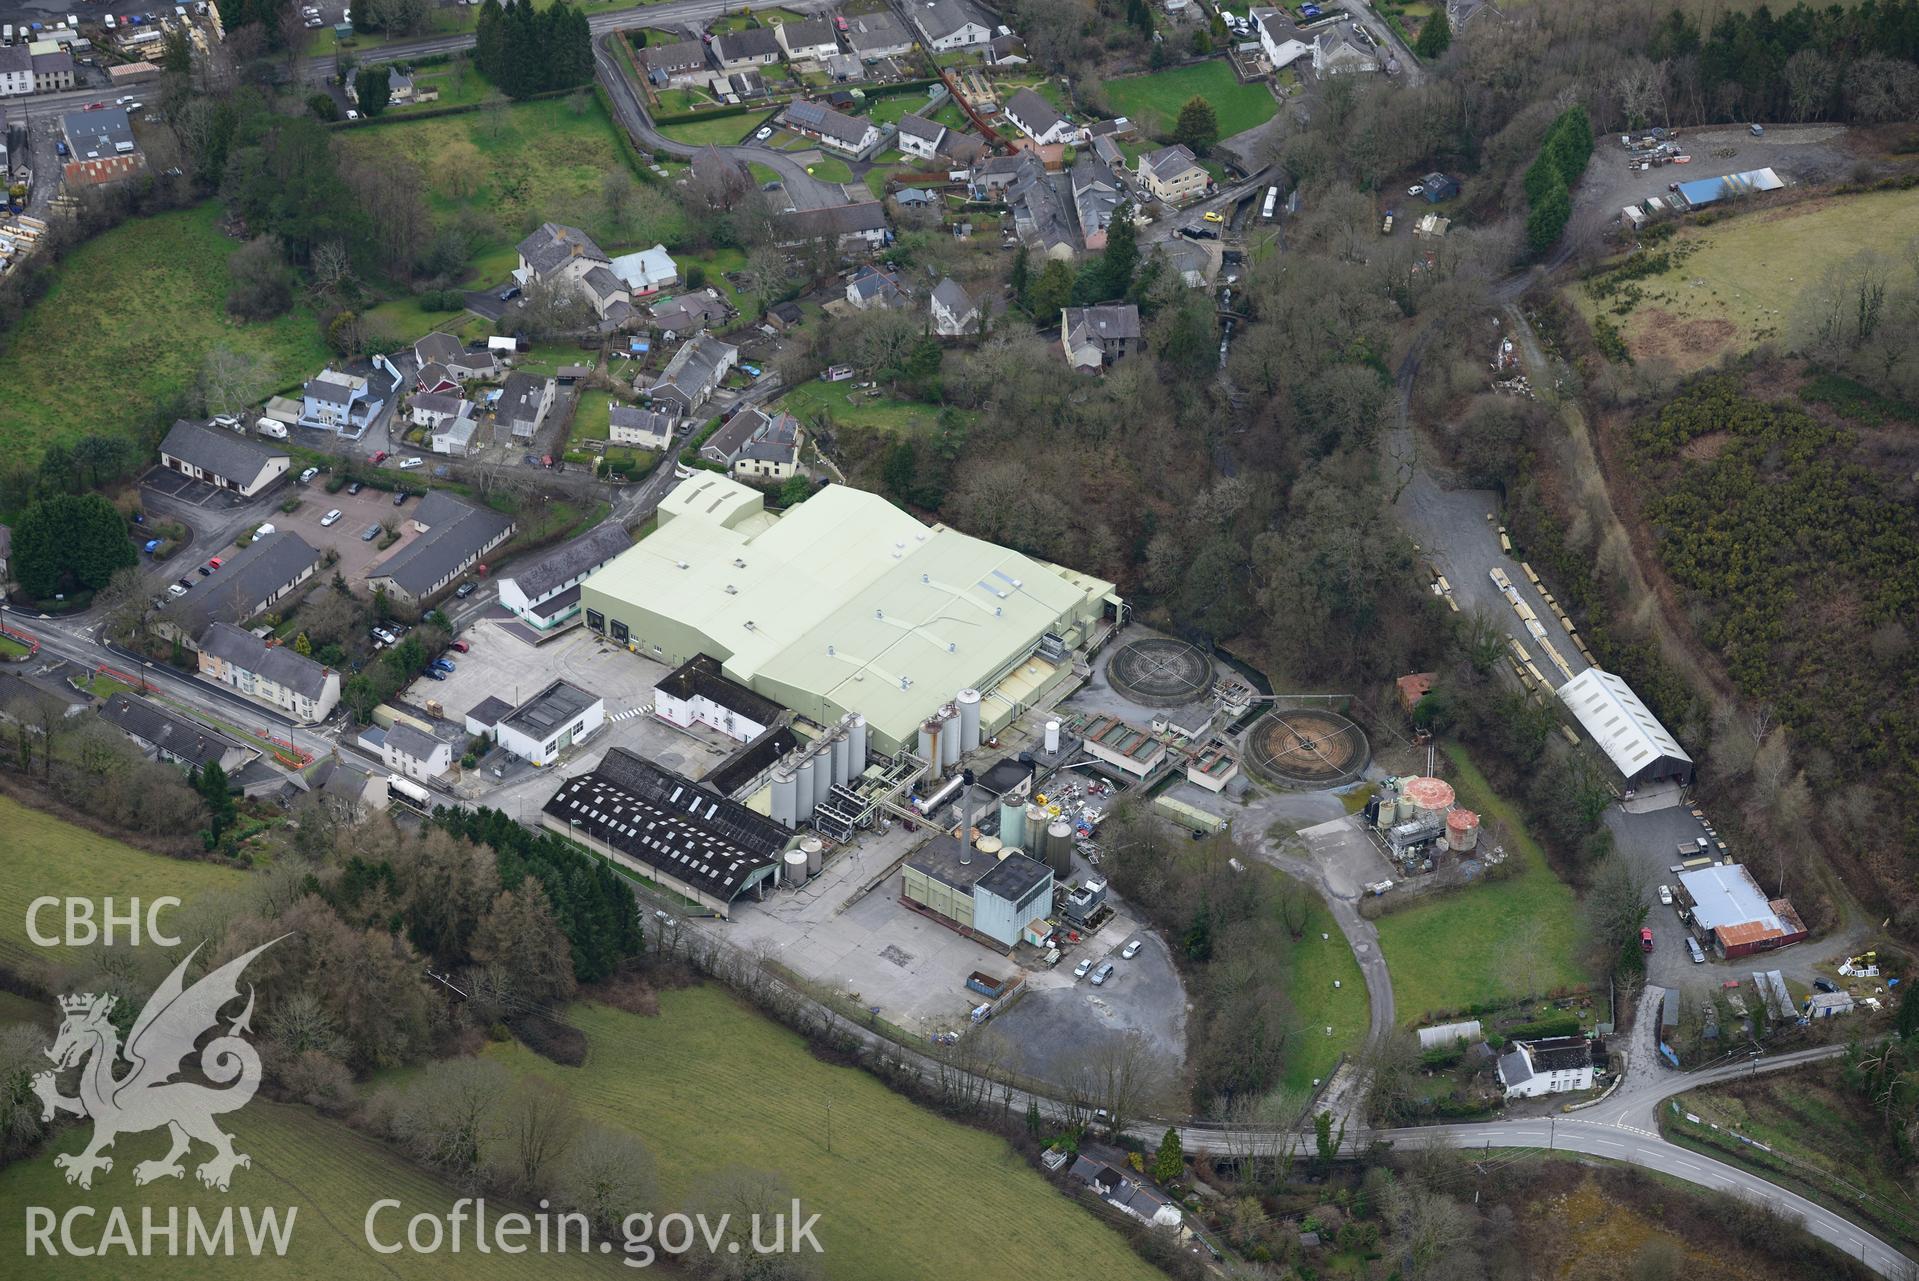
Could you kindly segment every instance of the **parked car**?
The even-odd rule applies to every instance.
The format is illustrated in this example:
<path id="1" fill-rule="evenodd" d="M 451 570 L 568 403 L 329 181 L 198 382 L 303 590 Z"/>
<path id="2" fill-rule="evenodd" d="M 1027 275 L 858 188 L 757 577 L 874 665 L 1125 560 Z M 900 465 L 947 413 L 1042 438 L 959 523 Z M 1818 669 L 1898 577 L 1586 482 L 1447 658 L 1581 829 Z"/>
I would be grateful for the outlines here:
<path id="1" fill-rule="evenodd" d="M 1838 990 L 1835 984 L 1829 980 L 1824 978 L 1815 978 L 1813 981 L 1813 986 L 1816 991 L 1824 993 L 1834 993 Z"/>
<path id="2" fill-rule="evenodd" d="M 397 638 L 395 634 L 385 628 L 377 627 L 371 630 L 371 634 L 374 639 L 386 644 L 392 644 L 396 642 Z"/>
<path id="3" fill-rule="evenodd" d="M 363 483 L 356 480 L 349 483 L 345 488 L 345 492 L 350 496 L 357 495 L 362 491 L 364 487 Z"/>
<path id="4" fill-rule="evenodd" d="M 372 541 L 378 537 L 382 531 L 382 527 L 377 523 L 369 525 L 362 533 L 360 538 L 364 541 Z"/>
<path id="5" fill-rule="evenodd" d="M 514 298 L 518 297 L 521 291 L 518 286 L 509 286 L 501 291 L 498 296 L 498 300 L 503 303 L 512 301 Z"/>
<path id="6" fill-rule="evenodd" d="M 450 674 L 456 671 L 457 667 L 455 663 L 443 657 L 434 660 L 431 665 L 434 668 Z"/>
<path id="7" fill-rule="evenodd" d="M 189 589 L 179 583 L 175 583 L 168 586 L 167 590 L 170 595 L 176 598 L 185 595 Z"/>
<path id="8" fill-rule="evenodd" d="M 1226 220 L 1220 212 L 1208 210 L 1202 216 L 1204 221 L 1217 224 L 1223 223 Z"/>
<path id="9" fill-rule="evenodd" d="M 176 583 L 183 591 L 190 590 L 195 585 L 190 578 L 182 577 Z"/>
<path id="10" fill-rule="evenodd" d="M 1692 961 L 1696 964 L 1704 964 L 1705 956 L 1700 944 L 1696 938 L 1688 936 L 1685 941 Z"/>
<path id="11" fill-rule="evenodd" d="M 424 465 L 424 458 L 417 456 L 413 456 L 400 461 L 398 465 L 401 470 L 418 468 Z"/>
<path id="12" fill-rule="evenodd" d="M 1423 184 L 1416 183 L 1409 186 L 1407 190 L 1408 196 L 1418 196 L 1424 194 L 1425 188 Z"/>
<path id="13" fill-rule="evenodd" d="M 371 460 L 374 465 L 379 465 L 389 456 L 388 451 L 383 449 L 375 452 Z"/>
<path id="14" fill-rule="evenodd" d="M 1764 127 L 1756 122 L 1748 126 L 1750 134 L 1755 137 L 1763 137 L 1765 133 Z"/>
<path id="15" fill-rule="evenodd" d="M 320 523 L 325 527 L 329 527 L 342 518 L 342 512 L 338 509 L 330 509 L 322 518 Z"/>
<path id="16" fill-rule="evenodd" d="M 1092 968 L 1093 962 L 1091 958 L 1083 958 L 1074 969 L 1074 978 L 1085 978 Z"/>
<path id="17" fill-rule="evenodd" d="M 210 576 L 212 572 L 211 568 L 205 565 L 198 566 L 196 571 L 202 578 Z"/>
<path id="18" fill-rule="evenodd" d="M 1123 959 L 1132 959 L 1140 950 L 1142 946 L 1141 940 L 1134 939 L 1126 945 L 1121 954 Z"/>
<path id="19" fill-rule="evenodd" d="M 1669 906 L 1673 904 L 1674 900 L 1673 893 L 1669 886 L 1663 884 L 1658 887 L 1658 896 L 1660 904 Z"/>
<path id="20" fill-rule="evenodd" d="M 764 141 L 770 138 L 772 134 L 772 128 L 769 126 L 763 126 L 754 134 L 755 140 Z"/>
<path id="21" fill-rule="evenodd" d="M 1112 962 L 1106 962 L 1093 972 L 1091 979 L 1092 984 L 1096 986 L 1103 985 L 1114 971 L 1115 967 Z"/>
<path id="22" fill-rule="evenodd" d="M 1652 930 L 1642 927 L 1640 931 L 1640 944 L 1643 952 L 1649 953 L 1654 950 L 1654 942 Z"/>
<path id="23" fill-rule="evenodd" d="M 254 536 L 256 539 L 270 535 L 278 531 L 276 526 L 270 522 L 262 524 L 255 529 Z"/>
<path id="24" fill-rule="evenodd" d="M 464 654 L 470 652 L 470 646 L 468 642 L 463 639 L 457 639 L 450 643 L 449 648 L 455 652 Z"/>
<path id="25" fill-rule="evenodd" d="M 318 474 L 320 470 L 316 467 L 308 467 L 299 475 L 298 479 L 301 484 L 309 484 Z"/>
<path id="26" fill-rule="evenodd" d="M 423 673 L 424 676 L 439 681 L 444 681 L 448 678 L 445 672 L 436 668 L 429 667 Z"/>
<path id="27" fill-rule="evenodd" d="M 217 556 L 209 558 L 208 564 L 212 569 L 217 570 L 223 565 L 223 559 Z"/>
<path id="28" fill-rule="evenodd" d="M 464 599 L 472 594 L 477 588 L 479 584 L 469 581 L 461 584 L 454 593 L 457 598 Z"/>

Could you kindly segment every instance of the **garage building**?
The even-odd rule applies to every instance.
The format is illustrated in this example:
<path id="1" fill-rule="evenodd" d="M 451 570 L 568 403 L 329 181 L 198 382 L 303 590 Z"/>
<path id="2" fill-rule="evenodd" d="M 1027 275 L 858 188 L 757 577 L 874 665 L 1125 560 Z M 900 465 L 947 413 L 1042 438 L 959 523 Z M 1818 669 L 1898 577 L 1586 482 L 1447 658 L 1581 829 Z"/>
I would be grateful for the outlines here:
<path id="1" fill-rule="evenodd" d="M 1620 677 L 1593 666 L 1558 688 L 1557 694 L 1624 777 L 1626 786 L 1636 788 L 1657 780 L 1670 779 L 1691 783 L 1695 764 L 1673 736 Z"/>
<path id="2" fill-rule="evenodd" d="M 698 473 L 661 501 L 656 531 L 581 585 L 587 627 L 636 652 L 674 667 L 701 653 L 715 657 L 725 677 L 824 726 L 854 711 L 865 715 L 877 750 L 890 754 L 918 741 L 919 724 L 965 689 L 981 690 L 981 732 L 988 737 L 1010 722 L 1021 708 L 1070 674 L 1072 652 L 1101 638 L 1124 609 L 1111 584 L 937 525 L 926 525 L 875 494 L 831 484 L 779 518 L 766 512 L 760 492 L 727 477 Z"/>

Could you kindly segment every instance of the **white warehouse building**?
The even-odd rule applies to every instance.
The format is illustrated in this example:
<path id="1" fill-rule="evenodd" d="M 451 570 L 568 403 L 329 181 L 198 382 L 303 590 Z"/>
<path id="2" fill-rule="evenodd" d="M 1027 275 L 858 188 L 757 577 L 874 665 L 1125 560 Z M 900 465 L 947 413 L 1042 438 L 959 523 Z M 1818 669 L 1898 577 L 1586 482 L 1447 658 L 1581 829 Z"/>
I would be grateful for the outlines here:
<path id="1" fill-rule="evenodd" d="M 519 706 L 511 707 L 498 698 L 489 697 L 466 714 L 465 725 L 469 733 L 493 737 L 500 747 L 540 768 L 551 764 L 565 751 L 589 738 L 605 724 L 604 699 L 563 680 L 556 680 Z"/>

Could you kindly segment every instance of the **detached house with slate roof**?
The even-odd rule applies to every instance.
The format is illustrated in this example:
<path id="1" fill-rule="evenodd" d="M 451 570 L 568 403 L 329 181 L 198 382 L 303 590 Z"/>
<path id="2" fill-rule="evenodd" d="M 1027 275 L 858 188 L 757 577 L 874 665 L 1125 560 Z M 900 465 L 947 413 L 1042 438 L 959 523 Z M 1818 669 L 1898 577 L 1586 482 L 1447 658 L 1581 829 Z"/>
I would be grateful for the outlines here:
<path id="1" fill-rule="evenodd" d="M 947 132 L 944 126 L 913 113 L 908 113 L 899 120 L 896 143 L 903 154 L 929 159 L 938 155 Z"/>
<path id="2" fill-rule="evenodd" d="M 523 240 L 517 248 L 520 263 L 512 275 L 523 287 L 534 282 L 564 289 L 587 299 L 605 328 L 619 328 L 637 319 L 628 285 L 612 271 L 612 261 L 583 230 L 548 221 Z"/>
<path id="3" fill-rule="evenodd" d="M 1098 369 L 1137 353 L 1141 347 L 1141 331 L 1137 306 L 1126 304 L 1062 309 L 1062 345 L 1069 363 L 1076 369 Z"/>
<path id="4" fill-rule="evenodd" d="M 230 776 L 258 755 L 257 751 L 148 699 L 121 692 L 109 698 L 100 710 L 101 719 L 119 729 L 141 749 L 159 759 L 188 769 L 203 768 L 216 763 Z"/>
<path id="5" fill-rule="evenodd" d="M 965 0 L 908 0 L 906 8 L 928 47 L 935 51 L 944 52 L 987 44 L 992 34 L 989 17 Z"/>
<path id="6" fill-rule="evenodd" d="M 935 333 L 943 337 L 956 337 L 979 333 L 981 316 L 980 309 L 963 288 L 950 278 L 945 278 L 932 292 L 929 307 Z"/>
<path id="7" fill-rule="evenodd" d="M 825 18 L 813 18 L 802 21 L 776 24 L 773 28 L 777 41 L 790 61 L 823 61 L 836 55 L 840 51 L 832 22 Z"/>
<path id="8" fill-rule="evenodd" d="M 709 46 L 712 56 L 722 70 L 731 73 L 771 64 L 780 60 L 782 49 L 774 30 L 769 27 L 752 27 L 735 32 L 715 34 Z"/>
<path id="9" fill-rule="evenodd" d="M 702 458 L 727 465 L 734 476 L 744 480 L 784 480 L 797 473 L 802 434 L 800 422 L 790 414 L 782 412 L 770 415 L 756 406 L 743 407 L 703 445 L 699 453 Z"/>
<path id="10" fill-rule="evenodd" d="M 869 120 L 846 115 L 823 104 L 807 101 L 798 101 L 789 105 L 783 116 L 783 123 L 792 131 L 814 139 L 845 154 L 863 157 L 879 144 L 881 133 Z"/>
<path id="11" fill-rule="evenodd" d="M 1030 88 L 1022 87 L 1006 103 L 1003 110 L 1006 117 L 1037 143 L 1043 145 L 1070 142 L 1078 131 L 1045 98 Z"/>
<path id="12" fill-rule="evenodd" d="M 683 416 L 690 415 L 706 402 L 719 387 L 727 372 L 737 364 L 738 348 L 703 333 L 684 342 L 657 379 L 644 390 L 649 399 Z"/>

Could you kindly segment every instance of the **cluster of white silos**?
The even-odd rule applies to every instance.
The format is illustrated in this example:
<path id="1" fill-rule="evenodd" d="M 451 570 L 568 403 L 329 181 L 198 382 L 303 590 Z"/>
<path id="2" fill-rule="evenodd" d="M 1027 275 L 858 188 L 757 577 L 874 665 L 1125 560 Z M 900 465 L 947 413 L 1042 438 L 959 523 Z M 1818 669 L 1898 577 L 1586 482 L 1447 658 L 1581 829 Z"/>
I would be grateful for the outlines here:
<path id="1" fill-rule="evenodd" d="M 771 775 L 771 813 L 774 820 L 789 828 L 811 819 L 815 810 L 827 801 L 834 785 L 850 785 L 866 771 L 868 729 L 864 715 L 852 712 L 816 740 L 776 763 Z"/>

